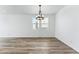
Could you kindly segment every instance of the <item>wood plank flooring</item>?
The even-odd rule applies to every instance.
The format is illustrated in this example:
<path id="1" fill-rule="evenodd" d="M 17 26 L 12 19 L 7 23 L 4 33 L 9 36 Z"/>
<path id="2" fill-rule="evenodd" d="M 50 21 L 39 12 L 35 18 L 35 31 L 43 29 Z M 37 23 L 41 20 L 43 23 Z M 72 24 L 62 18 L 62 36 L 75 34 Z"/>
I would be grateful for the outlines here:
<path id="1" fill-rule="evenodd" d="M 70 54 L 79 53 L 77 52 L 63 43 L 55 38 L 10 38 L 8 39 L 0 39 L 0 54 Z"/>

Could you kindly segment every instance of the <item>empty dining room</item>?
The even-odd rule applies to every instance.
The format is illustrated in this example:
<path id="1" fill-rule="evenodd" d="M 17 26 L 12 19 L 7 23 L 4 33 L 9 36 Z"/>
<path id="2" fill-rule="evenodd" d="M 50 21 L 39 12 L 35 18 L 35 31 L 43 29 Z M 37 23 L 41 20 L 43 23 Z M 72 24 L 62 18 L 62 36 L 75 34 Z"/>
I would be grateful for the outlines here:
<path id="1" fill-rule="evenodd" d="M 79 25 L 78 27 L 79 23 L 79 5 L 0 5 L 0 54 L 78 54 L 79 52 Z"/>

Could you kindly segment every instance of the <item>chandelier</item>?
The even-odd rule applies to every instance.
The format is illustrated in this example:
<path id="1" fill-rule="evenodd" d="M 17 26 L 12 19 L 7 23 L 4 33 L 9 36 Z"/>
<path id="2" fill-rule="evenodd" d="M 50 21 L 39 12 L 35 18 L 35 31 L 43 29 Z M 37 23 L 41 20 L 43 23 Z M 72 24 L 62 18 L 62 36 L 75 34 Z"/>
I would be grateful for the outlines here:
<path id="1" fill-rule="evenodd" d="M 44 16 L 42 14 L 41 9 L 41 5 L 39 5 L 39 13 L 36 17 L 36 20 L 41 20 L 39 21 L 44 20 Z"/>
<path id="2" fill-rule="evenodd" d="M 48 18 L 44 17 L 44 15 L 42 13 L 41 9 L 41 5 L 38 5 L 39 8 L 38 15 L 33 18 L 33 29 L 37 29 L 41 30 L 43 28 L 47 28 L 48 26 Z"/>

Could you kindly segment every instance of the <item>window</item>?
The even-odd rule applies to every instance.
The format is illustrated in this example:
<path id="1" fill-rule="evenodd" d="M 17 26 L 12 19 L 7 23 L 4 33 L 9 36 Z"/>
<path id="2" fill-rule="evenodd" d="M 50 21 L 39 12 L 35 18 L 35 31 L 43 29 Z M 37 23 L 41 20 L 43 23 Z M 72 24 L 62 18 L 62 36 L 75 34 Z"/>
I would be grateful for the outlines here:
<path id="1" fill-rule="evenodd" d="M 45 19 L 41 21 L 43 22 L 40 23 L 42 23 L 41 27 L 44 28 L 48 28 L 48 18 L 43 18 Z"/>
<path id="2" fill-rule="evenodd" d="M 32 21 L 33 29 L 36 29 L 36 21 L 35 17 L 32 17 Z"/>

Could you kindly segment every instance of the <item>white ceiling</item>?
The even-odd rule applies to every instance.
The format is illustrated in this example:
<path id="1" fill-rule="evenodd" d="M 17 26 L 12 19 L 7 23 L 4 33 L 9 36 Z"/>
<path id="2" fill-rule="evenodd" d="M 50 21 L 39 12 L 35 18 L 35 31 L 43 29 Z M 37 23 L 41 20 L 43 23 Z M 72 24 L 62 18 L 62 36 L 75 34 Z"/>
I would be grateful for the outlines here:
<path id="1" fill-rule="evenodd" d="M 0 5 L 0 14 L 38 14 L 39 7 L 37 6 L 39 5 Z M 45 14 L 53 14 L 57 13 L 60 9 L 64 7 L 64 5 L 42 5 L 42 13 Z"/>

